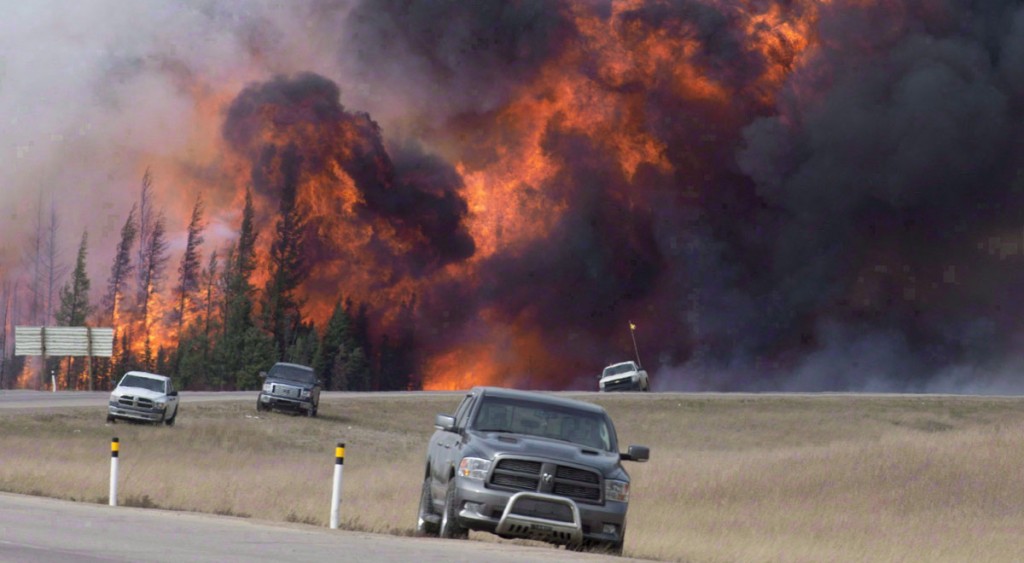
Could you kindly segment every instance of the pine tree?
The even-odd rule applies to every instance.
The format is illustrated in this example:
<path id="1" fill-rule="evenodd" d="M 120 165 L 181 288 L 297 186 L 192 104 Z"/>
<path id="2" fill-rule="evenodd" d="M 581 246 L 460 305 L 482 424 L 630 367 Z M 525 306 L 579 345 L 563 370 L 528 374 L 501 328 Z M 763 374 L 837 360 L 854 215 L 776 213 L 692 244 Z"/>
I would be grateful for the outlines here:
<path id="1" fill-rule="evenodd" d="M 131 260 L 130 254 L 138 232 L 136 222 L 136 206 L 133 205 L 121 230 L 121 237 L 118 243 L 107 286 L 107 292 L 103 300 L 106 314 L 109 318 L 112 326 L 116 328 L 119 324 L 119 315 L 129 279 L 134 270 L 134 265 Z"/>
<path id="2" fill-rule="evenodd" d="M 255 388 L 259 382 L 258 372 L 267 369 L 277 358 L 272 342 L 255 327 L 252 316 L 253 304 L 250 277 L 256 263 L 255 248 L 257 237 L 254 220 L 255 216 L 251 193 L 247 190 L 238 242 L 233 251 L 229 251 L 226 270 L 222 278 L 225 286 L 224 297 L 224 331 L 213 352 L 213 375 L 216 385 L 245 389 Z"/>
<path id="3" fill-rule="evenodd" d="M 92 313 L 92 308 L 89 303 L 89 291 L 91 283 L 87 275 L 86 265 L 88 236 L 87 231 L 83 233 L 77 256 L 75 269 L 72 275 L 72 279 L 62 287 L 60 299 L 61 303 L 55 317 L 58 326 L 85 326 L 87 318 Z M 67 375 L 69 385 L 73 374 L 71 370 L 72 364 L 69 356 Z M 90 378 L 89 389 L 93 388 L 93 382 Z"/>
<path id="4" fill-rule="evenodd" d="M 301 159 L 293 145 L 288 145 L 281 158 L 281 171 L 282 181 L 278 220 L 276 224 L 275 238 L 271 246 L 269 267 L 270 277 L 266 287 L 263 304 L 263 325 L 273 338 L 279 357 L 284 357 L 287 349 L 293 343 L 302 320 L 301 304 L 297 295 L 297 289 L 305 277 L 305 263 L 303 256 L 305 221 L 296 205 Z"/>
<path id="5" fill-rule="evenodd" d="M 199 290 L 201 269 L 199 246 L 205 241 L 202 233 L 205 228 L 202 219 L 204 205 L 200 196 L 195 202 L 188 227 L 186 247 L 181 260 L 178 271 L 179 275 L 176 291 L 178 299 L 178 304 L 174 313 L 177 320 L 177 331 L 179 340 L 187 317 L 194 313 L 197 308 L 194 302 L 194 294 Z"/>
<path id="6" fill-rule="evenodd" d="M 319 342 L 315 328 L 314 323 L 302 323 L 298 328 L 294 341 L 288 348 L 283 361 L 305 365 L 312 365 L 318 348 Z M 317 371 L 319 377 L 322 372 Z"/>
<path id="7" fill-rule="evenodd" d="M 56 314 L 56 319 L 58 326 L 84 326 L 87 317 L 91 312 L 91 307 L 88 302 L 88 294 L 90 287 L 90 282 L 86 270 L 87 246 L 88 239 L 87 231 L 83 233 L 76 261 L 76 266 L 71 280 L 64 285 L 61 292 L 61 305 Z"/>
<path id="8" fill-rule="evenodd" d="M 364 350 L 362 347 L 356 347 L 349 355 L 344 370 L 349 390 L 360 391 L 365 391 L 370 389 L 370 365 Z"/>
<path id="9" fill-rule="evenodd" d="M 348 350 L 345 345 L 350 345 L 352 340 L 351 327 L 351 321 L 340 300 L 336 304 L 329 320 L 324 330 L 323 336 L 316 352 L 312 366 L 316 372 L 323 378 L 324 388 L 329 390 L 340 389 L 340 373 L 334 369 L 340 354 L 342 365 L 347 361 Z"/>
<path id="10" fill-rule="evenodd" d="M 218 253 L 215 249 L 211 254 L 207 267 L 203 271 L 200 276 L 201 287 L 203 295 L 203 310 L 204 312 L 202 320 L 204 337 L 208 342 L 211 336 L 211 331 L 213 327 L 213 316 L 217 294 L 218 257 Z"/>
<path id="11" fill-rule="evenodd" d="M 146 246 L 151 237 L 153 225 L 152 192 L 152 177 L 148 166 L 142 178 L 138 211 L 137 235 L 140 242 L 137 254 L 135 269 L 139 277 L 137 285 L 140 291 L 140 297 L 142 289 L 146 284 Z M 141 297 L 138 302 L 141 307 L 142 302 Z"/>
<path id="12" fill-rule="evenodd" d="M 154 221 L 148 239 L 143 240 L 144 256 L 140 278 L 141 283 L 138 294 L 138 299 L 145 342 L 143 359 L 146 369 L 153 369 L 153 353 L 151 340 L 152 332 L 152 326 L 160 319 L 155 319 L 153 310 L 154 300 L 158 294 L 165 275 L 165 269 L 168 258 L 167 252 L 168 244 L 165 237 L 165 222 L 161 213 Z"/>

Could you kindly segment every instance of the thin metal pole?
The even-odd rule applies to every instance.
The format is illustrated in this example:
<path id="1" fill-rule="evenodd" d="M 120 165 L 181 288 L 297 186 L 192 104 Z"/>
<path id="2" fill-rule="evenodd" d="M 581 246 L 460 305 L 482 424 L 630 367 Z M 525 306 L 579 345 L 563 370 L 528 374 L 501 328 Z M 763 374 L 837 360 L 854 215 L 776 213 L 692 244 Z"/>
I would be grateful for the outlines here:
<path id="1" fill-rule="evenodd" d="M 629 326 L 632 339 L 634 346 L 635 353 L 637 361 L 638 368 L 642 368 L 642 364 L 640 360 L 637 344 L 635 336 L 635 331 L 636 325 L 629 321 Z"/>

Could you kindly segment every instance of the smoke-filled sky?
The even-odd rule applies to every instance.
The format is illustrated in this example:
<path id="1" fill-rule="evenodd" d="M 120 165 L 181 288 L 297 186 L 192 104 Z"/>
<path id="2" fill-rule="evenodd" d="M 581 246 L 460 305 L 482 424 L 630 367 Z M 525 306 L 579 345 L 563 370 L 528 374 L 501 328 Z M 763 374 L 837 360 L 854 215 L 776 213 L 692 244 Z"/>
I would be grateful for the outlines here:
<path id="1" fill-rule="evenodd" d="M 394 332 L 402 303 L 412 303 L 426 386 L 443 389 L 485 383 L 535 388 L 593 388 L 602 365 L 634 355 L 627 322 L 637 323 L 636 342 L 655 389 L 716 390 L 1019 392 L 1024 388 L 1024 207 L 1024 7 L 1009 1 L 972 2 L 951 0 L 518 2 L 278 1 L 116 2 L 4 2 L 0 11 L 0 276 L 16 277 L 40 199 L 57 209 L 68 262 L 84 228 L 90 232 L 90 274 L 98 301 L 121 226 L 148 166 L 177 250 L 183 246 L 188 212 L 199 194 L 208 203 L 207 253 L 232 238 L 245 186 L 252 186 L 267 242 L 283 178 L 296 177 L 309 231 L 308 315 L 321 320 L 340 293 L 370 303 L 379 332 Z"/>

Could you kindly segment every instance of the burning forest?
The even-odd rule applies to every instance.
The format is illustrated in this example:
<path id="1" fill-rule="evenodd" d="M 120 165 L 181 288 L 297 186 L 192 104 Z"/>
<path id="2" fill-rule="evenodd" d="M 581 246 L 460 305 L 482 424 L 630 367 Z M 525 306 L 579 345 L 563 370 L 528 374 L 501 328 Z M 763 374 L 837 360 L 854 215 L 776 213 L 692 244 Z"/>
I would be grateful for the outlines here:
<path id="1" fill-rule="evenodd" d="M 1016 2 L 703 0 L 452 2 L 367 1 L 273 4 L 203 2 L 133 7 L 115 15 L 106 2 L 23 11 L 0 43 L 0 101 L 10 110 L 0 128 L 15 146 L 0 185 L 5 240 L 0 250 L 0 312 L 4 321 L 2 385 L 39 386 L 37 374 L 53 368 L 68 387 L 84 387 L 80 361 L 45 366 L 12 355 L 12 326 L 54 324 L 64 305 L 61 292 L 88 277 L 85 324 L 117 329 L 116 356 L 95 366 L 106 379 L 132 366 L 167 372 L 187 388 L 252 388 L 259 370 L 280 359 L 314 364 L 336 389 L 459 389 L 481 384 L 540 389 L 594 389 L 601 366 L 633 356 L 630 321 L 654 390 L 823 390 L 1004 393 L 1024 390 L 1024 325 L 1015 296 L 1024 283 L 1024 12 Z M 104 22 L 85 50 L 58 32 L 34 53 L 13 50 L 32 30 L 64 28 Z M 61 79 L 39 65 L 43 50 L 80 68 Z"/>

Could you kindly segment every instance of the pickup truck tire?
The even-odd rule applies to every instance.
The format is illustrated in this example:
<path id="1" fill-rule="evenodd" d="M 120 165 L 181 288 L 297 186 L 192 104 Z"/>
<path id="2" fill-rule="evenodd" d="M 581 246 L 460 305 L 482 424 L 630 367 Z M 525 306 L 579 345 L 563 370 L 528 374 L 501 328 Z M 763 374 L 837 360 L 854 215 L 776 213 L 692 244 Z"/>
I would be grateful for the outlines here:
<path id="1" fill-rule="evenodd" d="M 263 404 L 259 397 L 258 397 L 256 405 L 256 409 L 259 413 L 260 412 L 267 410 L 265 406 Z"/>
<path id="2" fill-rule="evenodd" d="M 112 424 L 116 423 L 116 419 L 115 417 L 111 415 L 107 415 L 106 420 L 106 422 Z"/>
<path id="3" fill-rule="evenodd" d="M 176 409 L 174 414 L 169 418 L 165 419 L 164 423 L 168 426 L 173 426 L 175 423 L 176 417 L 178 413 Z"/>
<path id="4" fill-rule="evenodd" d="M 432 517 L 436 518 L 431 500 L 430 483 L 430 477 L 424 479 L 419 507 L 417 523 L 417 535 L 432 537 L 438 537 L 439 525 L 431 521 Z"/>
<path id="5" fill-rule="evenodd" d="M 454 476 L 449 479 L 446 493 L 444 509 L 441 520 L 439 532 L 440 537 L 450 539 L 464 539 L 468 538 L 468 530 L 459 524 L 457 518 L 456 484 Z"/>

